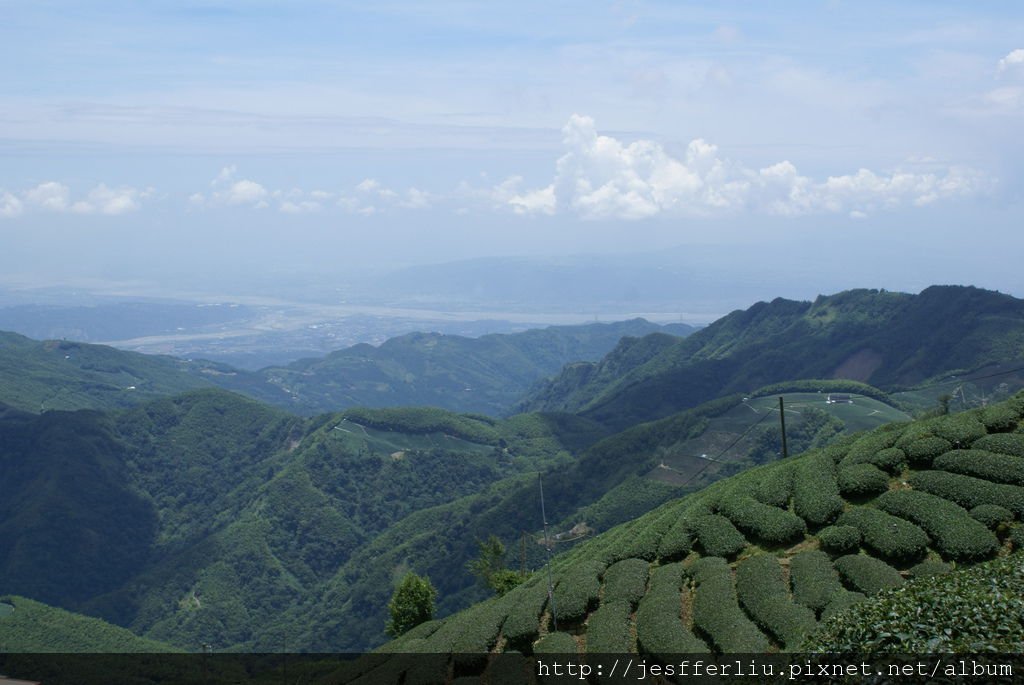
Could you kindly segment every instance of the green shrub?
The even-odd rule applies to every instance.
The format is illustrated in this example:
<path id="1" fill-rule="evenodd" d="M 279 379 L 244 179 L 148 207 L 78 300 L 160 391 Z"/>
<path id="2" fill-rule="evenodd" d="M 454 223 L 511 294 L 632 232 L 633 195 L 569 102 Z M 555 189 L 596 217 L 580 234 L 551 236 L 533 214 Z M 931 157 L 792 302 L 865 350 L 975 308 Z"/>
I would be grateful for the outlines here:
<path id="1" fill-rule="evenodd" d="M 848 525 L 857 528 L 860 532 L 865 546 L 882 557 L 893 560 L 910 560 L 922 557 L 930 540 L 923 530 L 912 523 L 874 508 L 864 507 L 856 507 L 843 513 L 837 521 L 838 525 Z"/>
<path id="2" fill-rule="evenodd" d="M 804 521 L 788 511 L 764 504 L 751 497 L 736 494 L 723 496 L 718 503 L 719 511 L 741 530 L 768 544 L 778 544 L 787 542 L 803 535 L 806 529 Z"/>
<path id="3" fill-rule="evenodd" d="M 510 646 L 516 649 L 526 649 L 538 636 L 540 616 L 547 602 L 547 581 L 538 581 L 532 585 L 519 587 L 509 592 L 505 597 L 510 598 L 510 610 L 503 627 L 503 634 Z"/>
<path id="4" fill-rule="evenodd" d="M 691 552 L 693 543 L 691 523 L 685 516 L 679 516 L 662 537 L 658 550 L 658 558 L 665 560 L 676 560 L 681 559 Z"/>
<path id="5" fill-rule="evenodd" d="M 933 575 L 939 575 L 947 573 L 952 570 L 952 566 L 946 563 L 936 559 L 927 559 L 912 567 L 909 572 L 912 577 L 917 578 Z"/>
<path id="6" fill-rule="evenodd" d="M 981 422 L 990 433 L 999 433 L 1011 431 L 1015 428 L 1020 417 L 1013 407 L 1005 404 L 998 404 L 982 409 L 979 416 Z"/>
<path id="7" fill-rule="evenodd" d="M 633 558 L 620 561 L 608 568 L 604 575 L 604 585 L 602 599 L 602 604 L 618 601 L 625 601 L 631 606 L 635 606 L 643 596 L 646 589 L 649 569 L 649 563 L 645 560 Z"/>
<path id="8" fill-rule="evenodd" d="M 866 595 L 860 592 L 855 592 L 843 589 L 832 595 L 830 602 L 822 612 L 821 621 L 824 622 L 841 613 L 850 607 L 866 599 Z"/>
<path id="9" fill-rule="evenodd" d="M 761 554 L 747 559 L 739 563 L 736 570 L 736 589 L 738 600 L 757 625 L 765 632 L 773 636 L 778 643 L 790 649 L 795 648 L 817 625 L 815 613 L 807 607 L 796 604 L 791 600 L 781 567 L 775 557 Z"/>
<path id="10" fill-rule="evenodd" d="M 991 504 L 983 504 L 975 507 L 970 510 L 970 516 L 984 525 L 988 528 L 994 530 L 998 528 L 1000 524 L 1007 524 L 1012 522 L 1014 518 L 1012 512 L 1002 506 Z"/>
<path id="11" fill-rule="evenodd" d="M 669 511 L 652 520 L 646 520 L 651 517 L 645 517 L 639 529 L 618 551 L 613 557 L 614 561 L 629 558 L 641 558 L 651 562 L 656 559 L 661 539 L 674 523 L 676 518 L 674 512 Z"/>
<path id="12" fill-rule="evenodd" d="M 590 617 L 587 624 L 586 637 L 586 649 L 588 653 L 620 654 L 633 652 L 630 623 L 631 606 L 629 602 L 617 600 L 610 603 L 603 603 Z"/>
<path id="13" fill-rule="evenodd" d="M 730 568 L 724 559 L 716 557 L 704 557 L 696 562 L 690 570 L 695 582 L 696 588 L 693 603 L 693 617 L 694 627 L 707 635 L 717 649 L 724 653 L 760 653 L 767 650 L 770 643 L 739 607 Z"/>
<path id="14" fill-rule="evenodd" d="M 1024 639 L 1024 604 L 1019 600 L 1024 593 L 1024 564 L 1018 554 L 943 575 L 919 579 L 899 589 L 882 593 L 824 624 L 801 648 L 810 651 L 831 653 L 864 652 L 919 653 L 960 653 L 1019 652 Z"/>
<path id="15" fill-rule="evenodd" d="M 1018 485 L 1024 485 L 1024 458 L 1014 457 L 973 448 L 962 450 L 954 450 L 946 453 L 936 458 L 933 463 L 933 468 L 945 471 L 971 476 L 998 483 Z"/>
<path id="16" fill-rule="evenodd" d="M 953 446 L 951 442 L 945 439 L 934 436 L 926 436 L 912 442 L 903 447 L 905 453 L 910 464 L 918 467 L 931 465 L 933 459 L 939 455 L 951 450 Z"/>
<path id="17" fill-rule="evenodd" d="M 992 452 L 1020 457 L 1024 457 L 1024 435 L 1018 433 L 1004 434 L 1006 433 L 989 434 L 979 439 L 972 444 L 972 448 L 986 450 Z"/>
<path id="18" fill-rule="evenodd" d="M 790 578 L 794 600 L 816 612 L 823 610 L 829 603 L 833 594 L 843 589 L 837 573 L 828 555 L 818 550 L 810 550 L 793 556 L 790 560 Z"/>
<path id="19" fill-rule="evenodd" d="M 762 479 L 752 489 L 753 497 L 764 504 L 775 507 L 787 508 L 792 495 L 794 470 L 791 462 L 785 462 L 764 470 Z"/>
<path id="20" fill-rule="evenodd" d="M 711 514 L 697 517 L 692 524 L 696 539 L 706 555 L 714 557 L 732 557 L 743 549 L 747 543 L 744 537 L 727 518 L 716 514 Z"/>
<path id="21" fill-rule="evenodd" d="M 823 529 L 817 534 L 822 547 L 831 552 L 840 554 L 854 551 L 859 549 L 862 537 L 859 529 L 848 525 L 832 525 Z"/>
<path id="22" fill-rule="evenodd" d="M 889 476 L 875 465 L 867 463 L 849 465 L 844 464 L 839 467 L 837 480 L 840 491 L 845 497 L 860 497 L 871 496 L 883 492 L 888 489 L 889 481 Z"/>
<path id="23" fill-rule="evenodd" d="M 971 518 L 966 510 L 951 502 L 931 494 L 910 490 L 898 490 L 885 493 L 876 500 L 877 506 L 884 511 L 917 523 L 932 539 L 935 547 L 945 558 L 957 560 L 972 560 L 985 558 L 995 553 L 999 545 L 995 535 L 982 524 Z"/>
<path id="24" fill-rule="evenodd" d="M 881 560 L 861 554 L 845 555 L 835 560 L 835 566 L 843 580 L 857 591 L 869 595 L 873 595 L 886 588 L 902 585 L 903 580 L 898 571 Z"/>
<path id="25" fill-rule="evenodd" d="M 909 484 L 916 489 L 933 494 L 956 503 L 965 508 L 969 509 L 981 504 L 995 504 L 1006 507 L 1014 513 L 1017 518 L 1024 518 L 1024 488 L 1012 485 L 995 484 L 988 481 L 968 476 L 939 471 L 926 471 L 913 474 L 908 480 Z"/>
<path id="26" fill-rule="evenodd" d="M 638 650 L 643 653 L 655 655 L 672 655 L 686 653 L 708 652 L 708 647 L 684 626 L 680 617 L 681 603 L 682 564 L 678 562 L 653 569 L 650 575 L 650 588 L 640 602 L 636 615 L 636 626 Z"/>
<path id="27" fill-rule="evenodd" d="M 1024 549 L 1024 526 L 1018 525 L 1012 529 L 1008 538 L 1012 546 L 1012 551 L 1018 551 Z"/>
<path id="28" fill-rule="evenodd" d="M 899 435 L 892 431 L 875 430 L 857 439 L 851 446 L 842 461 L 843 464 L 851 465 L 861 463 L 873 463 L 879 466 L 877 455 L 892 447 Z"/>
<path id="29" fill-rule="evenodd" d="M 591 559 L 571 566 L 562 576 L 554 589 L 554 600 L 555 618 L 559 624 L 573 624 L 582 621 L 590 610 L 597 604 L 600 590 L 600 579 L 605 567 L 603 563 Z"/>
<path id="30" fill-rule="evenodd" d="M 578 654 L 578 647 L 573 635 L 563 632 L 553 632 L 547 634 L 543 637 L 534 645 L 533 650 L 535 654 Z"/>
<path id="31" fill-rule="evenodd" d="M 836 466 L 826 454 L 820 452 L 803 457 L 795 465 L 793 493 L 794 512 L 812 526 L 820 526 L 832 522 L 844 508 L 836 479 Z"/>
<path id="32" fill-rule="evenodd" d="M 934 434 L 951 442 L 954 448 L 967 448 L 976 440 L 983 437 L 986 433 L 985 427 L 971 411 L 945 417 L 934 425 Z"/>

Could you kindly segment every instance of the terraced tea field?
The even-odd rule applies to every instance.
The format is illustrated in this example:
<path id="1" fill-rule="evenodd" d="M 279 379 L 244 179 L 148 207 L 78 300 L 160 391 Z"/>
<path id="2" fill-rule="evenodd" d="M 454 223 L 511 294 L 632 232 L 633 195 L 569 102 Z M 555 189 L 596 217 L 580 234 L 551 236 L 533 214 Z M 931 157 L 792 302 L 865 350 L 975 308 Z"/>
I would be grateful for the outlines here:
<path id="1" fill-rule="evenodd" d="M 554 602 L 547 601 L 547 574 L 538 573 L 513 591 L 447 618 L 420 625 L 380 651 L 446 654 L 500 652 L 633 652 L 652 656 L 684 652 L 733 653 L 797 650 L 830 619 L 886 590 L 1003 556 L 1024 546 L 1024 394 L 1006 402 L 952 416 L 889 425 L 845 438 L 826 448 L 743 472 L 600 535 L 556 559 L 553 565 Z M 455 662 L 455 674 L 480 673 L 486 660 Z M 772 397 L 739 409 L 768 411 Z M 434 664 L 439 673 L 453 665 L 443 656 Z"/>

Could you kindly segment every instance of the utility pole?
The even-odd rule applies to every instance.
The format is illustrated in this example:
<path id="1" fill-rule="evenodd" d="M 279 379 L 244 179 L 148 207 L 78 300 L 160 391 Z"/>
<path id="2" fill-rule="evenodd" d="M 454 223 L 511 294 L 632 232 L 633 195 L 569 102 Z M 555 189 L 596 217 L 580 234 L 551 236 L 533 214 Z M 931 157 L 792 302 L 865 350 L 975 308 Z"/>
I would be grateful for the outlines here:
<path id="1" fill-rule="evenodd" d="M 785 424 L 784 407 L 783 396 L 779 395 L 779 400 L 780 423 L 782 447 L 782 456 L 784 459 L 788 457 L 788 449 Z"/>
<path id="2" fill-rule="evenodd" d="M 555 600 L 553 592 L 553 586 L 551 574 L 551 546 L 548 532 L 541 474 L 538 474 L 538 479 L 540 490 L 540 494 L 544 535 L 547 558 L 546 564 L 547 570 L 548 592 L 549 603 L 551 607 L 552 624 L 555 631 L 557 631 L 557 624 Z"/>

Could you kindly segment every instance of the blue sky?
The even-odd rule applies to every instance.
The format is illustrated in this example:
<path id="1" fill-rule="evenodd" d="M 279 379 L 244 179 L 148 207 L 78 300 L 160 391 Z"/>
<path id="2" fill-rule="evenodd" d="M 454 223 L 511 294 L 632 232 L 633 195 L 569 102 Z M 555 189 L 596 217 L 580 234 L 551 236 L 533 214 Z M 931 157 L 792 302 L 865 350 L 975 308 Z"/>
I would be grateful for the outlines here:
<path id="1" fill-rule="evenodd" d="M 1017 258 L 1024 253 L 1021 158 L 1024 120 L 1024 8 L 1017 2 L 830 2 L 777 3 L 579 2 L 546 3 L 398 2 L 0 2 L 0 213 L 1 267 L 9 274 L 55 281 L 73 275 L 113 278 L 165 273 L 167 278 L 219 268 L 329 271 L 363 265 L 440 261 L 485 255 L 610 253 L 712 244 L 780 250 L 791 265 L 817 262 L 829 274 L 880 251 L 928 255 L 924 262 L 901 271 L 896 258 L 865 264 L 850 283 L 904 289 L 940 282 L 976 283 L 1024 296 Z M 821 277 L 807 288 L 828 288 Z"/>

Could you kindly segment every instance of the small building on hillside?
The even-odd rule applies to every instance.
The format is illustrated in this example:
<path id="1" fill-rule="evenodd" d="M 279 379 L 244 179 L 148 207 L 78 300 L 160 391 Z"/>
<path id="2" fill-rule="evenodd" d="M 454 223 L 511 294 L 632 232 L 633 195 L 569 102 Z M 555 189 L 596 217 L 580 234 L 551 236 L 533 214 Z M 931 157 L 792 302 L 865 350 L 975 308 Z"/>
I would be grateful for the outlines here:
<path id="1" fill-rule="evenodd" d="M 837 403 L 850 404 L 854 404 L 851 396 L 847 394 L 831 393 L 827 395 L 826 404 L 833 404 Z"/>

